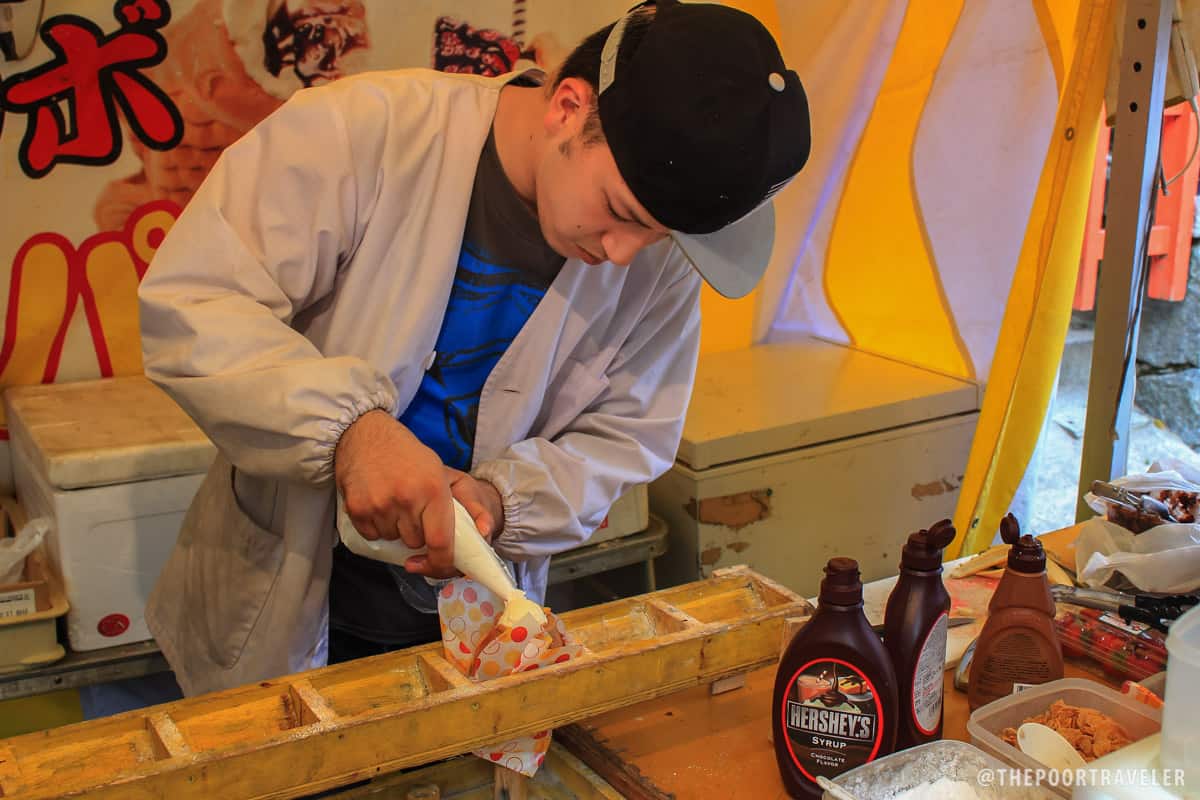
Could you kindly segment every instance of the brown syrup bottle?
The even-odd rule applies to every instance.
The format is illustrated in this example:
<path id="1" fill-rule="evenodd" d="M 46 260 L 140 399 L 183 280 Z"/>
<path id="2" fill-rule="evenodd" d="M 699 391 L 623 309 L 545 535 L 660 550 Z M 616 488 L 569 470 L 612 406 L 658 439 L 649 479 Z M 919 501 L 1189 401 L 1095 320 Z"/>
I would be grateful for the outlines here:
<path id="1" fill-rule="evenodd" d="M 968 703 L 971 710 L 1012 693 L 1015 684 L 1035 685 L 1063 678 L 1063 657 L 1054 624 L 1056 609 L 1045 570 L 1046 557 L 1041 542 L 1029 535 L 1021 536 L 1015 516 L 1009 514 L 1001 523 L 1001 539 L 1011 546 L 1005 571 L 989 605 L 989 616 L 980 635 L 971 665 L 968 688 Z"/>
<path id="2" fill-rule="evenodd" d="M 942 735 L 944 677 L 951 598 L 942 581 L 942 560 L 944 548 L 954 540 L 955 530 L 949 519 L 937 523 L 930 529 L 911 534 L 903 548 L 898 581 L 889 597 L 884 617 L 884 643 L 897 677 L 899 708 L 896 749 L 900 750 L 939 739 Z"/>
<path id="3" fill-rule="evenodd" d="M 832 777 L 892 752 L 895 743 L 897 710 L 896 679 L 887 654 L 863 613 L 862 586 L 857 562 L 848 558 L 833 558 L 827 564 L 816 613 L 797 633 L 782 656 L 775 683 L 772 712 L 773 741 L 782 780 L 791 798 L 817 799 L 824 793 L 815 781 L 818 776 Z"/>

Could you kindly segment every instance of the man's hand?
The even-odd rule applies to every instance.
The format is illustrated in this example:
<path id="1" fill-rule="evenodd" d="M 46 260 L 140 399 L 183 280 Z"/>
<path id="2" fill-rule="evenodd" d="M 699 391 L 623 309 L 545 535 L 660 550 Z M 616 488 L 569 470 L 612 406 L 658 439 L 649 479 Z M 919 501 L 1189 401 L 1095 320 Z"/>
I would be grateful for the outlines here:
<path id="1" fill-rule="evenodd" d="M 335 480 L 344 500 L 346 511 L 358 531 L 367 539 L 400 539 L 411 548 L 428 547 L 427 554 L 409 558 L 403 567 L 409 572 L 435 577 L 448 577 L 456 574 L 453 565 L 453 539 L 454 521 L 449 481 L 440 458 L 387 412 L 374 410 L 360 417 L 342 435 L 335 449 Z"/>
<path id="2" fill-rule="evenodd" d="M 483 538 L 490 543 L 503 529 L 504 517 L 502 499 L 498 490 L 489 482 L 477 479 L 467 473 L 448 467 L 444 467 L 453 497 L 459 501 L 470 515 Z"/>

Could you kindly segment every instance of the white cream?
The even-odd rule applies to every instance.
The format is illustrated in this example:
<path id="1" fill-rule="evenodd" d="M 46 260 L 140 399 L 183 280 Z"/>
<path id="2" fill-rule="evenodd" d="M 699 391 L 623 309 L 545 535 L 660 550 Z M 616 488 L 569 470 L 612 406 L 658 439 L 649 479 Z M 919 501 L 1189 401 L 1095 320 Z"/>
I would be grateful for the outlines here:
<path id="1" fill-rule="evenodd" d="M 505 602 L 505 608 L 498 621 L 498 625 L 510 629 L 522 624 L 530 624 L 531 621 L 539 627 L 544 626 L 548 621 L 544 609 L 537 604 L 528 599 L 522 591 L 517 590 Z"/>

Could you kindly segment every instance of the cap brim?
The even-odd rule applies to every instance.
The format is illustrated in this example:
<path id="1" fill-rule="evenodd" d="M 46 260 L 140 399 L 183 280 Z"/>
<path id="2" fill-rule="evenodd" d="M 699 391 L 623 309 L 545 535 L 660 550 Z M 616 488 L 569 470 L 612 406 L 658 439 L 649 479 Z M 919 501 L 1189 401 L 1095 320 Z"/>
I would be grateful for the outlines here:
<path id="1" fill-rule="evenodd" d="M 736 222 L 710 234 L 686 234 L 672 231 L 671 235 L 688 260 L 712 288 L 725 297 L 735 299 L 745 296 L 756 286 L 767 268 L 773 248 L 775 215 L 772 202 L 766 202 L 756 210 Z"/>

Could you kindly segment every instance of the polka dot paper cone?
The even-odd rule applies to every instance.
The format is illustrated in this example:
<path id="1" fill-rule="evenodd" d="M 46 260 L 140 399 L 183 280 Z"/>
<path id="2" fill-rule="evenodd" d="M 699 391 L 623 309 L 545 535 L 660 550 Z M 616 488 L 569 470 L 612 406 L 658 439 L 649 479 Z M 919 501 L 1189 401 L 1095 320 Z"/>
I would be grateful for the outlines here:
<path id="1" fill-rule="evenodd" d="M 476 682 L 566 662 L 579 656 L 584 648 L 572 640 L 562 623 L 547 608 L 547 621 L 544 626 L 531 617 L 519 620 L 510 628 L 498 625 L 504 603 L 485 587 L 464 576 L 446 583 L 438 593 L 439 613 L 445 657 L 463 673 Z M 549 730 L 530 737 L 522 737 L 475 753 L 480 757 L 507 767 L 526 776 L 532 776 L 542 764 L 550 743 Z"/>

